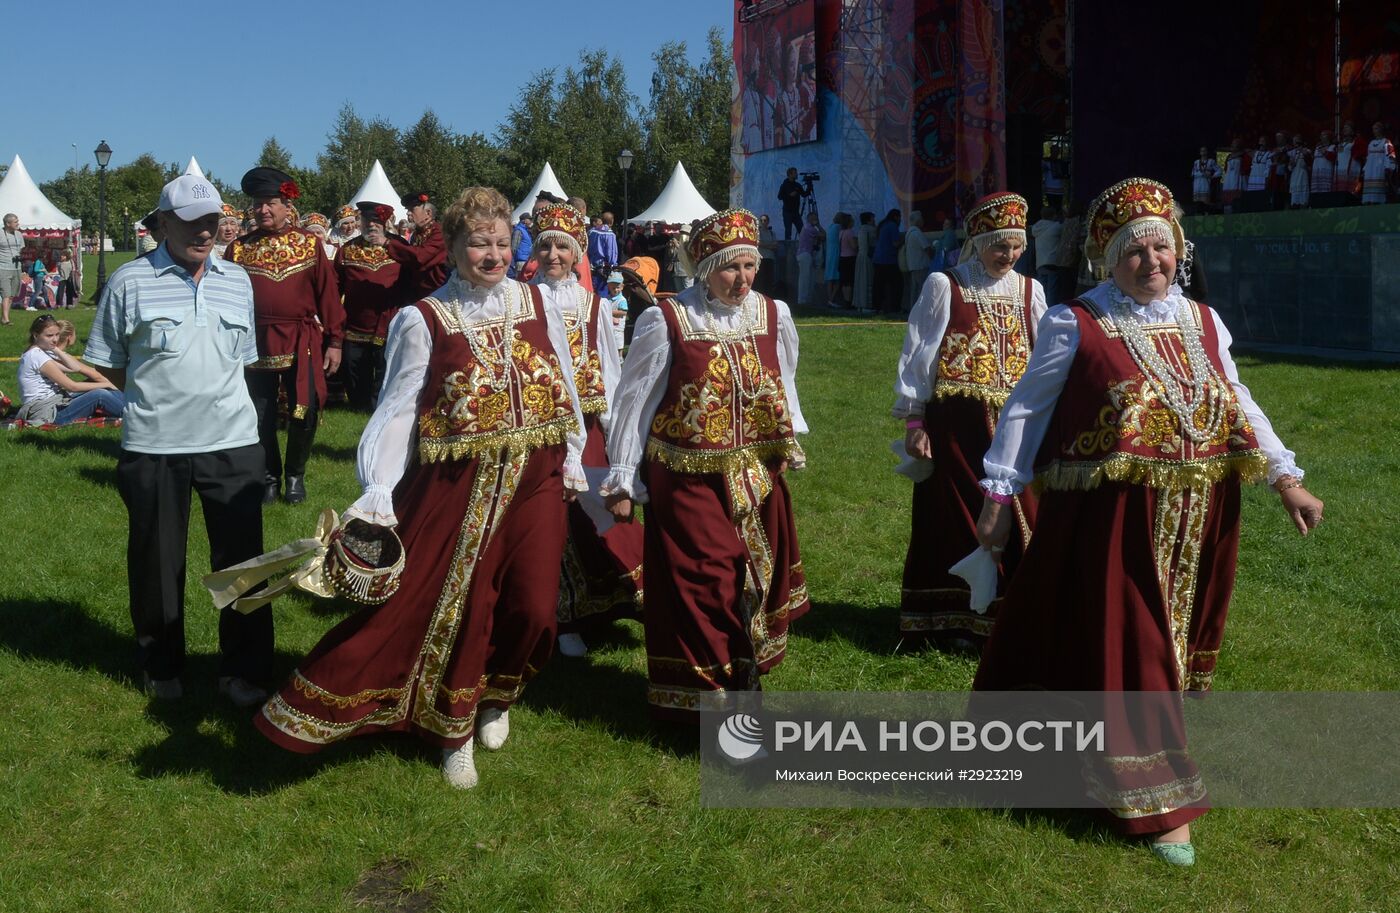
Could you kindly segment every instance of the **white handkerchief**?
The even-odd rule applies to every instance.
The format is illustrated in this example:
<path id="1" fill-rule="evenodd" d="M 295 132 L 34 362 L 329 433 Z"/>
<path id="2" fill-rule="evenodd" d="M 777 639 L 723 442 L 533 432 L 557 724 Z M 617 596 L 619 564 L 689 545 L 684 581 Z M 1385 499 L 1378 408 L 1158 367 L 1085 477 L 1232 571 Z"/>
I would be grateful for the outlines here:
<path id="1" fill-rule="evenodd" d="M 985 549 L 980 547 L 951 567 L 949 572 L 966 580 L 970 588 L 970 609 L 979 614 L 986 614 L 987 608 L 996 596 L 998 565 L 998 556 Z"/>
<path id="2" fill-rule="evenodd" d="M 921 459 L 908 455 L 903 438 L 891 442 L 890 449 L 901 462 L 893 471 L 906 477 L 917 483 L 927 480 L 933 473 L 933 461 L 929 459 Z"/>

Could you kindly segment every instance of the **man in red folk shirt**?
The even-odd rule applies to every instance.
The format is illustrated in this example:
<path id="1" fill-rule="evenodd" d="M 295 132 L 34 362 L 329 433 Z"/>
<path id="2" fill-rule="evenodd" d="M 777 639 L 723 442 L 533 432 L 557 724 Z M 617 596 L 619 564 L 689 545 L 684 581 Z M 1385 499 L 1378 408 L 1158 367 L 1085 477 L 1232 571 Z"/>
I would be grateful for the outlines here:
<path id="1" fill-rule="evenodd" d="M 412 238 L 409 242 L 393 236 L 389 239 L 386 248 L 388 255 L 400 265 L 399 290 L 399 304 L 405 305 L 414 303 L 430 295 L 445 284 L 450 272 L 443 232 L 436 218 L 436 210 L 427 192 L 413 192 L 401 196 L 401 205 L 407 209 L 412 228 Z"/>
<path id="2" fill-rule="evenodd" d="M 402 267 L 387 253 L 388 227 L 394 223 L 394 210 L 391 205 L 370 201 L 361 201 L 358 206 L 362 228 L 360 234 L 340 247 L 334 263 L 338 286 L 342 293 L 346 319 L 345 342 L 341 374 L 351 406 L 358 409 L 370 409 L 374 406 L 384 374 L 384 349 L 388 325 L 400 305 L 397 288 Z"/>
<path id="3" fill-rule="evenodd" d="M 333 266 L 316 236 L 288 223 L 292 202 L 301 195 L 292 177 L 275 168 L 257 167 L 244 174 L 240 189 L 251 198 L 256 230 L 230 244 L 223 256 L 245 268 L 253 284 L 258 360 L 247 368 L 248 387 L 258 415 L 259 437 L 266 457 L 264 503 L 275 501 L 282 487 L 284 463 L 277 437 L 279 391 L 285 391 L 288 415 L 284 500 L 294 504 L 306 500 L 305 473 L 320 410 L 326 399 L 326 376 L 339 370 L 345 320 Z"/>

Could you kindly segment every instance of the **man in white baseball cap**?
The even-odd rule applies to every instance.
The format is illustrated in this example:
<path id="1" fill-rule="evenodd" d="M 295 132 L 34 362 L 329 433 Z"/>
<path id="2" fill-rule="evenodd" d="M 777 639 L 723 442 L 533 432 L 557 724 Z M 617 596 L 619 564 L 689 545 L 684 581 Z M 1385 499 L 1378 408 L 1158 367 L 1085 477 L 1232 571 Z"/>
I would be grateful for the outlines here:
<path id="1" fill-rule="evenodd" d="M 118 489 L 130 513 L 127 562 L 131 614 L 147 693 L 165 701 L 181 697 L 185 649 L 183 618 L 190 493 L 200 495 L 210 547 L 210 567 L 219 570 L 263 553 L 261 505 L 264 455 L 258 439 L 257 417 L 244 376 L 244 366 L 257 360 L 251 282 L 243 267 L 212 255 L 223 205 L 216 189 L 204 178 L 184 174 L 163 187 L 157 212 L 164 239 L 149 255 L 120 266 L 104 288 L 84 356 L 128 396 L 117 475 Z M 217 623 L 220 648 L 219 690 L 240 706 L 253 706 L 267 697 L 257 683 L 269 677 L 273 646 L 273 624 L 270 606 L 245 614 L 224 608 Z"/>

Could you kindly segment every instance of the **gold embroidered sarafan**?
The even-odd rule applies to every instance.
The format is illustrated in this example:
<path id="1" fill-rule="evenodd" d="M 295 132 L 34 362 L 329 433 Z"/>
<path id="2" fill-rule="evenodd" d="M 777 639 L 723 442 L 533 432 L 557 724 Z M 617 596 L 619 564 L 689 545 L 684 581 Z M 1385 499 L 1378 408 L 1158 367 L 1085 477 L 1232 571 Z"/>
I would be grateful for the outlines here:
<path id="1" fill-rule="evenodd" d="M 579 308 L 565 308 L 563 317 L 574 368 L 574 379 L 581 410 L 585 415 L 604 413 L 607 408 L 606 391 L 598 348 L 599 341 L 590 337 L 590 344 L 588 353 L 583 352 L 583 326 L 579 320 Z M 586 316 L 589 329 L 593 329 L 597 324 Z M 591 299 L 592 294 L 585 289 L 581 292 Z M 584 312 L 591 311 L 591 307 Z"/>
<path id="2" fill-rule="evenodd" d="M 388 254 L 385 247 L 368 244 L 359 239 L 355 239 L 342 246 L 341 251 L 342 262 L 346 265 L 373 272 L 396 263 Z"/>
<path id="3" fill-rule="evenodd" d="M 503 448 L 525 451 L 564 442 L 578 427 L 562 368 L 554 352 L 539 348 L 523 337 L 517 322 L 509 357 L 502 362 L 499 356 L 503 320 L 464 331 L 478 333 L 485 364 L 470 358 L 468 365 L 444 376 L 435 404 L 419 418 L 419 458 L 426 463 L 470 457 Z M 445 311 L 448 307 L 428 298 L 435 310 Z"/>
<path id="4" fill-rule="evenodd" d="M 703 376 L 682 385 L 672 407 L 659 409 L 652 423 L 648 455 L 680 471 L 711 472 L 728 470 L 742 452 L 757 450 L 761 458 L 790 455 L 796 448 L 789 409 L 779 371 L 764 367 L 745 339 L 733 344 L 743 352 L 736 367 L 717 344 L 711 345 L 709 364 Z M 745 386 L 758 392 L 746 403 L 736 389 L 734 370 L 743 371 Z"/>
<path id="5" fill-rule="evenodd" d="M 937 362 L 937 374 L 934 386 L 934 397 L 940 399 L 955 396 L 969 397 L 999 407 L 1004 404 L 1012 389 L 1025 372 L 1030 352 L 1030 345 L 1024 319 L 1024 303 L 1019 294 L 1011 296 L 984 295 L 992 303 L 1004 309 L 1004 313 L 976 311 L 976 322 L 969 332 L 959 332 L 951 325 L 942 342 Z M 972 310 L 970 293 L 962 289 L 962 298 Z"/>
<path id="6" fill-rule="evenodd" d="M 251 244 L 242 239 L 235 240 L 229 247 L 230 258 L 250 273 L 277 282 L 314 265 L 320 242 L 313 234 L 296 229 L 282 233 L 264 236 L 255 240 Z"/>

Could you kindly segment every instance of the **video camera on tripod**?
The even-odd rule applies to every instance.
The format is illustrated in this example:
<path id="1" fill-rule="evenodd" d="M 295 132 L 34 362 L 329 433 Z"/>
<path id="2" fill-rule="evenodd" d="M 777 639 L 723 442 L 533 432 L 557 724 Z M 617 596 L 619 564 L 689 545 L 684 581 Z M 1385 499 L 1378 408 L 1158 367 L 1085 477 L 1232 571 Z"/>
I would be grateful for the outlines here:
<path id="1" fill-rule="evenodd" d="M 813 184 L 821 179 L 820 173 L 815 171 L 800 172 L 799 176 L 804 186 L 803 195 L 804 201 L 801 217 L 805 223 L 808 213 L 818 213 Z"/>

